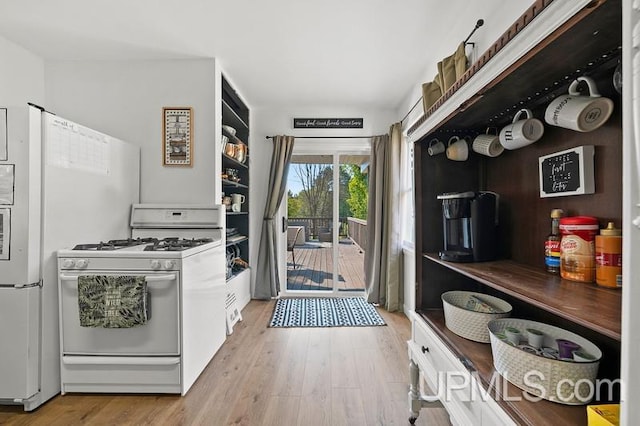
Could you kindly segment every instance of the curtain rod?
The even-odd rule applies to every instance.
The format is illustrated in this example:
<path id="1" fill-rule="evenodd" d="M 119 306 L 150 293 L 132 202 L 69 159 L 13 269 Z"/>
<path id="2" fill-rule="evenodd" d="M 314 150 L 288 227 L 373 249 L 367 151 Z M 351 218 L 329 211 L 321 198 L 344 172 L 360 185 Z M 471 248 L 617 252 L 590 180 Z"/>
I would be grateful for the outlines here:
<path id="1" fill-rule="evenodd" d="M 463 43 L 466 45 L 469 44 L 474 44 L 472 43 L 468 43 L 468 41 L 478 28 L 479 28 L 484 24 L 484 20 L 483 19 L 479 19 L 476 24 L 475 26 L 469 35 L 464 41 Z"/>
<path id="2" fill-rule="evenodd" d="M 376 136 L 294 136 L 295 139 L 354 139 L 363 138 L 368 139 Z M 273 136 L 266 136 L 266 139 L 272 139 L 275 137 Z"/>

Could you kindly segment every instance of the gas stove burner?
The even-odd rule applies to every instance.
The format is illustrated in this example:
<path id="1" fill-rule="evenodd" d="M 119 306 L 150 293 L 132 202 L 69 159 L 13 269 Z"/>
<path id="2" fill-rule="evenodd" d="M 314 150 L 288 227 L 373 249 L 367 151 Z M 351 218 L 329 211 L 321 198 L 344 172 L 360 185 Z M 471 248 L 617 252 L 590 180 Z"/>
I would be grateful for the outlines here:
<path id="1" fill-rule="evenodd" d="M 155 238 L 126 238 L 128 239 L 114 240 L 110 240 L 104 244 L 123 247 L 127 247 L 132 246 L 144 244 L 157 243 L 159 239 Z"/>
<path id="2" fill-rule="evenodd" d="M 167 238 L 160 240 L 153 244 L 149 245 L 145 247 L 145 251 L 180 251 L 199 246 L 208 243 L 213 242 L 212 238 L 185 239 L 174 237 L 170 238 Z"/>
<path id="3" fill-rule="evenodd" d="M 105 251 L 116 250 L 128 247 L 147 244 L 158 244 L 158 238 L 126 238 L 128 239 L 110 240 L 106 242 L 102 242 L 95 244 L 80 244 L 75 246 L 72 250 L 82 250 Z"/>

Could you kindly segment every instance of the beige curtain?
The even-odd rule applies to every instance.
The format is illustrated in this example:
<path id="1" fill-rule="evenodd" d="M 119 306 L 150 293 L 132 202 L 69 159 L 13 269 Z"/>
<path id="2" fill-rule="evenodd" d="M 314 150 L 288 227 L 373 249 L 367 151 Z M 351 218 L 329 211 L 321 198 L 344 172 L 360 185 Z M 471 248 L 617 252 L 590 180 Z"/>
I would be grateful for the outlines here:
<path id="1" fill-rule="evenodd" d="M 368 202 L 368 211 L 367 226 L 368 230 L 367 249 L 364 256 L 366 292 L 368 302 L 378 304 L 392 312 L 402 309 L 403 297 L 401 262 L 401 241 L 400 234 L 401 230 L 399 209 L 400 201 L 400 153 L 403 137 L 400 123 L 396 123 L 391 126 L 389 135 L 377 136 L 371 139 L 371 149 Z"/>
<path id="2" fill-rule="evenodd" d="M 263 222 L 258 255 L 256 275 L 252 290 L 252 297 L 256 299 L 269 299 L 278 295 L 281 287 L 277 261 L 278 257 L 277 243 L 278 235 L 278 224 L 275 219 L 282 200 L 286 186 L 288 172 L 295 138 L 291 136 L 274 136 L 273 141 L 273 148 L 267 197 L 263 218 Z"/>
<path id="3" fill-rule="evenodd" d="M 438 73 L 434 78 L 433 81 L 422 84 L 423 100 L 423 108 L 425 113 L 466 71 L 468 63 L 465 51 L 465 46 L 462 42 L 453 54 L 445 58 L 441 61 L 437 63 Z"/>

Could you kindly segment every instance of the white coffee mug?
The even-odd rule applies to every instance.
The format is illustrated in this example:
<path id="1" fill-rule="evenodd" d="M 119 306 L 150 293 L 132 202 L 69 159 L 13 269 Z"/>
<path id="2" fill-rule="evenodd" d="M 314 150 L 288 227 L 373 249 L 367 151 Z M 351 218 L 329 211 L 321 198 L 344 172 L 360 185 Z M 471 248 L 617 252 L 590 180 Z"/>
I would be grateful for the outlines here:
<path id="1" fill-rule="evenodd" d="M 445 147 L 444 143 L 440 141 L 436 138 L 434 138 L 429 142 L 428 151 L 429 155 L 432 156 L 445 152 Z"/>
<path id="2" fill-rule="evenodd" d="M 458 136 L 454 136 L 449 139 L 448 144 L 446 151 L 447 158 L 451 160 L 458 161 L 466 161 L 468 158 L 468 146 L 466 140 L 462 139 L 461 140 Z"/>
<path id="3" fill-rule="evenodd" d="M 232 204 L 242 205 L 245 201 L 245 196 L 241 194 L 232 194 L 231 196 L 231 200 Z"/>
<path id="4" fill-rule="evenodd" d="M 472 143 L 472 147 L 473 151 L 486 156 L 492 157 L 496 157 L 500 155 L 504 150 L 504 148 L 501 144 L 498 135 L 489 134 L 489 130 L 488 128 L 486 134 L 481 134 L 476 137 Z"/>
<path id="5" fill-rule="evenodd" d="M 499 137 L 500 142 L 505 149 L 512 150 L 518 149 L 533 143 L 540 139 L 544 133 L 544 124 L 538 119 L 534 118 L 532 112 L 527 109 L 521 109 L 515 115 L 512 123 L 504 127 L 501 131 Z M 526 118 L 520 119 L 522 114 L 526 114 Z"/>
<path id="6" fill-rule="evenodd" d="M 231 206 L 231 210 L 234 212 L 240 212 L 241 210 L 241 204 L 237 203 L 233 203 Z"/>
<path id="7" fill-rule="evenodd" d="M 596 129 L 603 125 L 609 118 L 613 111 L 613 101 L 600 95 L 593 80 L 588 77 L 579 77 L 570 84 L 568 94 L 560 96 L 553 100 L 548 106 L 545 113 L 545 120 L 548 124 L 565 128 L 581 132 L 588 132 Z M 576 90 L 581 80 L 587 84 L 590 94 L 589 96 L 583 96 Z"/>

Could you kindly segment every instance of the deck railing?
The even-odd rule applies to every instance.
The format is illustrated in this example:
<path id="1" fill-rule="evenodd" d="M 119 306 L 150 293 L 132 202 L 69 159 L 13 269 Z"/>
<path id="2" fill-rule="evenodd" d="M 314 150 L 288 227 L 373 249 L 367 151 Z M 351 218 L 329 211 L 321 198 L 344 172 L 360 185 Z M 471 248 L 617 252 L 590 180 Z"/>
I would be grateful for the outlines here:
<path id="1" fill-rule="evenodd" d="M 362 251 L 366 252 L 367 234 L 367 222 L 368 221 L 351 217 L 347 217 L 348 229 L 348 235 L 350 239 L 354 241 L 362 250 Z"/>
<path id="2" fill-rule="evenodd" d="M 330 235 L 332 227 L 332 217 L 290 217 L 287 222 L 288 226 L 303 226 L 305 230 L 305 241 L 309 241 L 313 239 L 318 239 L 327 235 Z M 343 217 L 339 217 L 339 236 L 348 236 L 348 229 L 347 218 Z"/>

